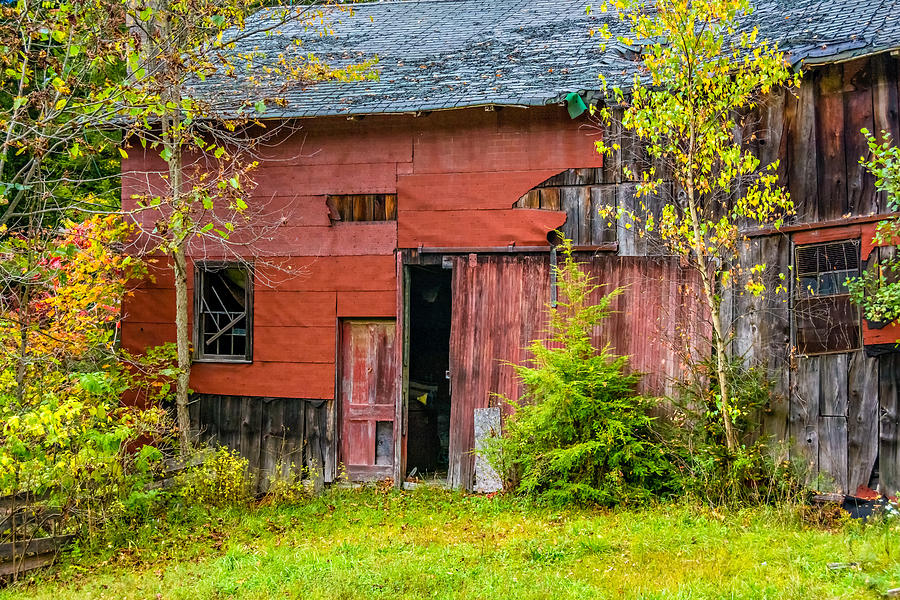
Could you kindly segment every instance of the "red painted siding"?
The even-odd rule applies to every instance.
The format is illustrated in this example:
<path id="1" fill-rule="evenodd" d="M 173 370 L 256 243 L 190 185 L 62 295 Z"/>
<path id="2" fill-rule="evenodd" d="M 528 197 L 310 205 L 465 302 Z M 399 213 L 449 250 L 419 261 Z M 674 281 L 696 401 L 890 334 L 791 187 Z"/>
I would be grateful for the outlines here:
<path id="1" fill-rule="evenodd" d="M 234 234 L 232 241 L 248 241 L 245 253 L 257 257 L 254 296 L 254 361 L 251 365 L 195 364 L 190 385 L 197 393 L 314 398 L 334 398 L 336 325 L 338 318 L 393 317 L 397 314 L 395 249 L 428 246 L 466 247 L 546 244 L 547 232 L 562 225 L 565 215 L 558 212 L 511 209 L 521 194 L 566 168 L 602 166 L 593 146 L 598 133 L 583 120 L 571 120 L 560 106 L 537 109 L 470 110 L 433 113 L 425 117 L 399 116 L 368 117 L 357 121 L 335 118 L 304 120 L 276 146 L 264 149 L 262 163 L 253 176 L 258 185 L 252 193 L 253 226 Z M 155 282 L 142 283 L 125 305 L 124 346 L 135 349 L 174 338 L 173 279 L 161 260 Z M 398 221 L 379 223 L 331 223 L 325 202 L 326 194 L 398 193 Z M 123 164 L 123 205 L 134 206 L 133 194 L 160 193 L 162 161 L 134 147 Z M 224 254 L 221 248 L 194 242 L 191 255 L 215 258 Z M 153 216 L 146 212 L 138 217 L 150 225 Z"/>
<path id="2" fill-rule="evenodd" d="M 471 487 L 474 462 L 471 451 L 474 446 L 473 410 L 501 402 L 500 397 L 514 399 L 520 397 L 522 390 L 509 363 L 521 364 L 530 357 L 526 347 L 536 338 L 545 338 L 550 286 L 550 265 L 548 256 L 503 255 L 483 256 L 468 255 L 454 260 L 453 303 L 450 356 L 453 397 L 451 420 L 449 484 L 457 486 Z M 630 356 L 630 368 L 644 374 L 639 387 L 640 392 L 662 395 L 682 369 L 666 340 L 674 342 L 680 333 L 698 338 L 693 330 L 703 319 L 698 317 L 698 300 L 692 291 L 698 283 L 696 273 L 682 268 L 674 258 L 619 257 L 607 255 L 581 255 L 578 260 L 602 287 L 595 292 L 594 301 L 617 288 L 624 287 L 626 291 L 613 301 L 611 314 L 594 333 L 595 346 L 610 344 L 615 353 Z"/>

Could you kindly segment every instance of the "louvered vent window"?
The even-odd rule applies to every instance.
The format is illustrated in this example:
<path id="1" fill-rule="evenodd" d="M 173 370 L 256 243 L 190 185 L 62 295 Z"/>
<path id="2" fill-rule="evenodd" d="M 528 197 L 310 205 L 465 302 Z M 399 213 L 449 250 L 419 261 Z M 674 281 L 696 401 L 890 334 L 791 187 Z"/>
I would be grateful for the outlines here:
<path id="1" fill-rule="evenodd" d="M 793 312 L 797 344 L 801 354 L 816 354 L 851 351 L 860 348 L 860 317 L 856 306 L 851 303 L 845 283 L 847 278 L 858 275 L 860 250 L 859 239 L 811 245 L 797 246 L 795 250 L 795 264 L 796 282 L 794 308 Z"/>

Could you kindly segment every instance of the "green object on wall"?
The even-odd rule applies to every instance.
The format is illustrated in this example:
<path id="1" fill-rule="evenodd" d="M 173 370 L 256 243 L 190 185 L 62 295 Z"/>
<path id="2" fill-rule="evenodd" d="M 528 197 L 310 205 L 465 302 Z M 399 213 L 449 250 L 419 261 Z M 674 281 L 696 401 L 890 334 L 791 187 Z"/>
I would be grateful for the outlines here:
<path id="1" fill-rule="evenodd" d="M 572 92 L 566 95 L 567 108 L 569 116 L 573 119 L 581 115 L 587 110 L 587 106 L 581 96 L 576 92 Z"/>

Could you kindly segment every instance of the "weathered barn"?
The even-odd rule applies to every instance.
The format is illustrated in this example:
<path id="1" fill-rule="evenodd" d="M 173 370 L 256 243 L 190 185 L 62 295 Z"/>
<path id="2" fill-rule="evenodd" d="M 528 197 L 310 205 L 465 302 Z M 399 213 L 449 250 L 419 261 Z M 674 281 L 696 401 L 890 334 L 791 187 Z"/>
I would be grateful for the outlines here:
<path id="1" fill-rule="evenodd" d="M 193 419 L 206 436 L 237 448 L 265 473 L 284 462 L 323 466 L 326 480 L 334 480 L 342 464 L 353 479 L 402 478 L 415 467 L 420 473 L 446 473 L 451 486 L 473 486 L 473 411 L 519 392 L 511 369 L 502 363 L 524 359 L 524 345 L 542 333 L 545 306 L 552 294 L 550 232 L 559 227 L 578 247 L 580 257 L 603 284 L 629 287 L 617 301 L 618 312 L 596 333 L 645 373 L 644 390 L 664 394 L 682 366 L 668 341 L 699 326 L 691 272 L 622 225 L 596 218 L 599 205 L 632 206 L 634 187 L 621 168 L 641 153 L 620 131 L 601 131 L 584 115 L 570 118 L 565 99 L 571 92 L 596 103 L 597 74 L 624 81 L 635 67 L 625 47 L 601 52 L 589 33 L 611 15 L 589 13 L 575 0 L 426 0 L 363 4 L 334 27 L 334 36 L 307 40 L 305 48 L 328 58 L 378 56 L 379 81 L 324 83 L 272 92 L 287 103 L 262 117 L 293 125 L 256 172 L 255 200 L 278 223 L 245 247 L 254 264 L 232 261 L 212 248 L 196 248 L 193 275 L 195 351 Z M 766 366 L 777 382 L 777 395 L 763 418 L 765 432 L 794 443 L 792 452 L 841 491 L 868 484 L 900 489 L 900 357 L 892 344 L 900 332 L 868 329 L 839 284 L 826 292 L 827 283 L 859 271 L 871 254 L 889 251 L 870 244 L 873 225 L 887 210 L 857 158 L 866 151 L 860 129 L 887 130 L 900 139 L 900 2 L 783 2 L 762 1 L 748 23 L 779 44 L 805 74 L 798 94 L 774 93 L 746 138 L 764 161 L 781 159 L 780 172 L 799 209 L 797 219 L 780 231 L 751 231 L 744 251 L 774 273 L 792 270 L 805 281 L 761 307 L 738 295 L 726 307 L 735 318 L 734 352 Z M 174 294 L 169 273 L 163 267 L 127 302 L 122 344 L 134 350 L 174 339 Z M 134 151 L 123 167 L 123 202 L 126 206 L 163 171 L 158 161 Z M 209 80 L 208 92 L 224 105 L 244 98 L 239 79 Z M 593 148 L 598 135 L 620 140 L 623 152 L 604 162 Z M 287 30 L 256 42 L 276 51 L 304 32 Z M 823 291 L 813 298 L 805 294 L 810 280 Z"/>

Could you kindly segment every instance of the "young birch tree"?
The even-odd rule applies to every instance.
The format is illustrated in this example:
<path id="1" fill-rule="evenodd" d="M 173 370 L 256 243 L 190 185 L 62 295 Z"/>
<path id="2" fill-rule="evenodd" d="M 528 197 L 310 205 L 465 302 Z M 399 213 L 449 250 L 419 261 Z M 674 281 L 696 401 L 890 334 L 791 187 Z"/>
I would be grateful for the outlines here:
<path id="1" fill-rule="evenodd" d="M 711 323 L 710 345 L 715 359 L 716 398 L 729 451 L 736 451 L 741 441 L 733 423 L 736 409 L 731 397 L 728 345 L 732 332 L 721 316 L 721 302 L 736 276 L 738 243 L 743 237 L 740 228 L 755 224 L 779 227 L 784 217 L 794 211 L 789 195 L 777 184 L 777 162 L 761 167 L 759 159 L 736 141 L 735 133 L 742 125 L 739 116 L 753 110 L 762 97 L 775 87 L 797 85 L 800 78 L 792 73 L 778 48 L 759 38 L 757 30 L 740 29 L 741 19 L 751 13 L 750 0 L 615 0 L 612 5 L 631 33 L 616 40 L 629 46 L 641 44 L 638 70 L 629 89 L 606 90 L 621 108 L 621 126 L 635 135 L 655 164 L 639 175 L 638 198 L 656 192 L 665 178 L 675 182 L 676 197 L 665 205 L 660 216 L 634 219 L 636 227 L 659 238 L 670 252 L 680 256 L 697 270 L 702 286 L 702 298 Z M 607 126 L 616 117 L 609 106 L 594 111 Z M 608 155 L 620 148 L 598 141 L 598 151 Z M 762 284 L 750 282 L 747 290 L 758 295 L 763 292 Z M 612 36 L 607 28 L 600 32 L 608 44 Z M 748 270 L 761 272 L 761 265 Z M 620 212 L 618 218 L 633 218 Z"/>
<path id="2" fill-rule="evenodd" d="M 257 0 L 156 0 L 145 2 L 130 1 L 127 19 L 135 33 L 128 60 L 129 78 L 128 112 L 133 121 L 127 132 L 133 146 L 136 140 L 165 163 L 159 189 L 139 198 L 133 214 L 151 248 L 170 256 L 175 278 L 177 375 L 175 395 L 177 427 L 183 452 L 190 448 L 189 387 L 192 357 L 189 324 L 188 270 L 192 247 L 201 249 L 216 245 L 231 257 L 243 259 L 250 250 L 231 238 L 241 221 L 246 221 L 259 149 L 292 126 L 286 122 L 263 121 L 267 109 L 277 113 L 285 101 L 279 96 L 287 86 L 332 79 L 347 81 L 373 76 L 372 61 L 330 66 L 315 56 L 303 52 L 299 39 L 288 40 L 286 48 L 270 42 L 286 27 L 328 35 L 335 13 L 349 14 L 349 9 L 330 0 L 293 5 L 276 1 L 261 8 Z M 233 94 L 210 94 L 201 83 L 213 77 L 219 80 L 219 91 Z"/>

